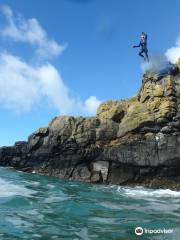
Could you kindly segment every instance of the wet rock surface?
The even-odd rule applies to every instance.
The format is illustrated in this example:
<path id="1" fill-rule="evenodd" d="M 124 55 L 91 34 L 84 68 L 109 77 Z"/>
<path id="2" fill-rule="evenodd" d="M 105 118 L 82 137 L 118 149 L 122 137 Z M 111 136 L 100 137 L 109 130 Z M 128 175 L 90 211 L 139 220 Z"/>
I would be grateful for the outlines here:
<path id="1" fill-rule="evenodd" d="M 23 171 L 32 172 L 69 179 L 97 183 L 117 184 L 128 185 L 142 185 L 151 187 L 162 188 L 180 189 L 180 78 L 179 63 L 177 63 L 176 70 L 173 74 L 159 77 L 157 74 L 147 72 L 143 77 L 142 86 L 137 95 L 130 99 L 119 101 L 109 101 L 100 105 L 98 109 L 96 117 L 85 117 L 61 116 L 53 118 L 48 126 L 40 129 L 30 135 L 27 142 L 20 141 L 16 142 L 14 146 L 0 148 L 0 166 L 10 166 Z"/>

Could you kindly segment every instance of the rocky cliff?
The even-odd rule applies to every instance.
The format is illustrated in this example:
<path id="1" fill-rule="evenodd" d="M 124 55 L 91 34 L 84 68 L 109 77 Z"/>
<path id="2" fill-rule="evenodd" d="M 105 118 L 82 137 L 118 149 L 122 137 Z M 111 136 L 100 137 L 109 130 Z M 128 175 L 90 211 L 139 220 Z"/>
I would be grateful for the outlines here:
<path id="1" fill-rule="evenodd" d="M 84 117 L 62 116 L 56 117 L 51 121 L 47 127 L 41 128 L 29 136 L 28 142 L 16 142 L 14 146 L 0 148 L 0 162 L 1 166 L 10 166 L 23 171 L 32 172 L 64 178 L 96 183 L 105 183 L 133 185 L 142 185 L 150 187 L 158 187 L 176 189 L 180 189 L 180 61 L 172 73 L 161 76 L 151 72 L 146 72 L 143 77 L 142 86 L 137 95 L 133 98 L 121 101 L 111 101 L 101 104 L 98 109 L 96 117 Z"/>

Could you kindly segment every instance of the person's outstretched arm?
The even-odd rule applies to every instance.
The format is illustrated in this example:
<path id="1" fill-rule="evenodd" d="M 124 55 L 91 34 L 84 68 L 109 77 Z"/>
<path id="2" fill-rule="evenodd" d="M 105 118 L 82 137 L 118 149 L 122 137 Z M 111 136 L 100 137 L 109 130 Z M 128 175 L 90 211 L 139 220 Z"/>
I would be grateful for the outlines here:
<path id="1" fill-rule="evenodd" d="M 133 48 L 140 47 L 140 42 L 139 45 L 134 45 Z"/>

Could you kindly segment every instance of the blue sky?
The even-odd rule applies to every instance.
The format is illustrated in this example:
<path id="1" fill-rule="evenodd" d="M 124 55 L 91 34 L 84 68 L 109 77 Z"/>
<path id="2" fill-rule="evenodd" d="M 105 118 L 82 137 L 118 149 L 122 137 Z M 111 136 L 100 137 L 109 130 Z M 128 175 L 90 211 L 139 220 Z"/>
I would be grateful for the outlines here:
<path id="1" fill-rule="evenodd" d="M 10 145 L 19 140 L 25 140 L 29 134 L 41 126 L 46 126 L 52 117 L 62 114 L 89 115 L 94 114 L 95 108 L 100 102 L 112 99 L 123 99 L 135 95 L 141 84 L 141 60 L 138 55 L 138 49 L 132 49 L 133 45 L 139 43 L 139 34 L 143 31 L 148 32 L 148 45 L 150 55 L 164 54 L 169 49 L 172 56 L 179 54 L 179 44 L 175 42 L 179 36 L 178 24 L 180 20 L 179 10 L 180 6 L 180 1 L 176 0 L 140 0 L 136 1 L 130 0 L 40 0 L 36 1 L 14 0 L 0 1 L 1 8 L 0 15 L 0 52 L 1 56 L 0 63 L 0 128 L 1 134 L 0 145 Z M 31 27 L 29 19 L 36 19 Z M 42 30 L 42 37 L 37 31 Z"/>

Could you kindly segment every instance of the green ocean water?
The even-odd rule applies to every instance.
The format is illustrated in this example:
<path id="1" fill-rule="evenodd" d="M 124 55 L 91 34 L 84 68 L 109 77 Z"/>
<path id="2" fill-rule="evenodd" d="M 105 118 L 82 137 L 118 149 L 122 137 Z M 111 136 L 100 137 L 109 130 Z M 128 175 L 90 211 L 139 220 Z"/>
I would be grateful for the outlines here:
<path id="1" fill-rule="evenodd" d="M 81 239 L 86 240 L 92 239 L 113 240 L 157 239 L 180 240 L 180 192 L 168 190 L 157 190 L 147 189 L 140 187 L 132 188 L 126 187 L 97 185 L 61 180 L 54 178 L 19 172 L 6 168 L 0 168 L 0 240 L 21 240 L 25 239 L 30 240 L 65 240 L 77 240 Z M 173 233 L 161 233 L 145 234 L 138 236 L 135 234 L 134 229 L 139 226 L 148 229 L 173 229 Z"/>

